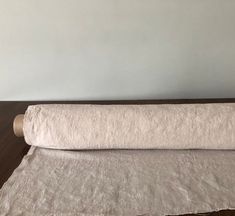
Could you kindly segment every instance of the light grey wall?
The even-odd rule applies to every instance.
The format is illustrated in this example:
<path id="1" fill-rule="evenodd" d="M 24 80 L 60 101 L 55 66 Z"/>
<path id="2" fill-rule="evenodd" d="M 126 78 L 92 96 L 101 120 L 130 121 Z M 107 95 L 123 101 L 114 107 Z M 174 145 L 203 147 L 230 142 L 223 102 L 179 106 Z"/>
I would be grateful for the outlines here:
<path id="1" fill-rule="evenodd" d="M 235 97 L 235 0 L 229 0 L 19 0 L 0 0 L 0 100 L 7 100 L 101 99 L 183 98 L 228 97 Z"/>

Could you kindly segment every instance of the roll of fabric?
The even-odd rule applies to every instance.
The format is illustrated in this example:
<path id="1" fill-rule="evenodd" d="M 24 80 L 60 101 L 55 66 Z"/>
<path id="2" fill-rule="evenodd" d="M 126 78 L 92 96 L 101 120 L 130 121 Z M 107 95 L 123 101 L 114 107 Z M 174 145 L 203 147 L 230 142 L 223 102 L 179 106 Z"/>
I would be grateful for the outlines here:
<path id="1" fill-rule="evenodd" d="M 171 104 L 163 105 L 63 105 L 56 104 L 52 105 L 41 105 L 29 106 L 25 114 L 23 128 L 25 139 L 28 144 L 41 147 L 59 149 L 235 149 L 235 104 L 185 104 L 175 105 Z"/>

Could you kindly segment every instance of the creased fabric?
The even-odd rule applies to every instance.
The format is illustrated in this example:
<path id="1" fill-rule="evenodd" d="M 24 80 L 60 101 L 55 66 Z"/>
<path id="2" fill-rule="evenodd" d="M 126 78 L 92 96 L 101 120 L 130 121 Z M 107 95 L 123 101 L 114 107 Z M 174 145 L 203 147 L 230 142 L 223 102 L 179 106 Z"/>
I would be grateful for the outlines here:
<path id="1" fill-rule="evenodd" d="M 222 209 L 235 209 L 235 152 L 234 148 L 235 104 L 193 104 L 191 105 L 42 105 L 30 106 L 27 110 L 24 120 L 24 133 L 27 143 L 32 146 L 20 165 L 0 190 L 0 216 L 17 215 L 106 215 L 152 215 L 159 216 L 218 211 Z"/>
<path id="2" fill-rule="evenodd" d="M 30 106 L 26 112 L 24 120 L 24 133 L 27 144 L 42 147 L 60 149 L 235 149 L 235 104 L 189 104 L 171 105 L 166 105 L 42 105 Z"/>
<path id="3" fill-rule="evenodd" d="M 20 165 L 0 191 L 0 215 L 96 215 L 154 215 L 158 216 L 216 211 L 222 209 L 235 208 L 235 151 L 191 150 L 117 150 L 95 151 L 64 151 L 31 147 L 31 149 Z"/>

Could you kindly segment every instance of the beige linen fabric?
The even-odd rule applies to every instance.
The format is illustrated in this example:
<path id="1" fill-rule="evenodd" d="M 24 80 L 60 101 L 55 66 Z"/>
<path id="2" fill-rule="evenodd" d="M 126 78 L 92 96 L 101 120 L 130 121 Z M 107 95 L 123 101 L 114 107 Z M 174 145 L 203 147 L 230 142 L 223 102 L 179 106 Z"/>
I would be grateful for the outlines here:
<path id="1" fill-rule="evenodd" d="M 0 216 L 17 215 L 106 215 L 143 215 L 143 214 L 160 216 L 172 214 L 179 214 L 207 212 L 230 208 L 235 208 L 235 151 L 195 150 L 117 150 L 95 151 L 65 151 L 32 147 L 30 151 L 23 161 L 0 191 Z"/>
<path id="2" fill-rule="evenodd" d="M 0 191 L 0 216 L 17 215 L 149 215 L 157 216 L 215 211 L 223 209 L 235 209 L 235 153 L 234 148 L 235 104 L 195 104 L 193 105 L 45 105 L 29 106 L 24 119 L 24 132 L 26 141 L 32 146 L 20 165 Z M 204 150 L 178 150 L 181 149 L 200 149 Z M 121 150 L 119 148 L 138 150 Z"/>
<path id="3" fill-rule="evenodd" d="M 42 147 L 60 149 L 235 149 L 235 104 L 191 104 L 171 105 L 166 105 L 42 105 L 30 106 L 26 112 L 24 120 L 24 133 L 27 144 Z"/>

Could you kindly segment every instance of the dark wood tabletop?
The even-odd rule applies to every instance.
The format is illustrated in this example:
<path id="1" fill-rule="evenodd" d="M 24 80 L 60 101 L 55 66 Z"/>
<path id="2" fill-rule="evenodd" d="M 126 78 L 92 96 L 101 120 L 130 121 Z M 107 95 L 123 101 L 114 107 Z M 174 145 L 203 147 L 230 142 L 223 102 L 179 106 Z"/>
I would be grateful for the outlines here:
<path id="1" fill-rule="evenodd" d="M 0 189 L 3 184 L 9 177 L 17 166 L 18 166 L 22 159 L 24 155 L 28 152 L 29 148 L 29 146 L 25 143 L 24 138 L 18 138 L 14 135 L 13 130 L 13 121 L 15 116 L 20 113 L 24 113 L 27 107 L 27 104 L 23 103 L 7 102 L 0 102 Z"/>
<path id="2" fill-rule="evenodd" d="M 193 99 L 189 100 L 185 99 L 179 100 L 139 100 L 117 101 L 37 101 L 7 102 L 0 102 L 0 189 L 7 180 L 11 175 L 14 170 L 20 163 L 25 154 L 27 154 L 30 147 L 25 143 L 24 138 L 18 138 L 14 135 L 13 130 L 13 121 L 16 115 L 20 114 L 24 114 L 26 110 L 29 105 L 37 104 L 54 103 L 60 103 L 86 104 L 173 104 L 196 103 L 235 103 L 235 98 L 231 99 Z M 205 216 L 211 215 L 214 216 L 235 216 L 235 211 L 230 210 L 219 211 L 221 212 L 207 213 L 199 214 Z"/>

